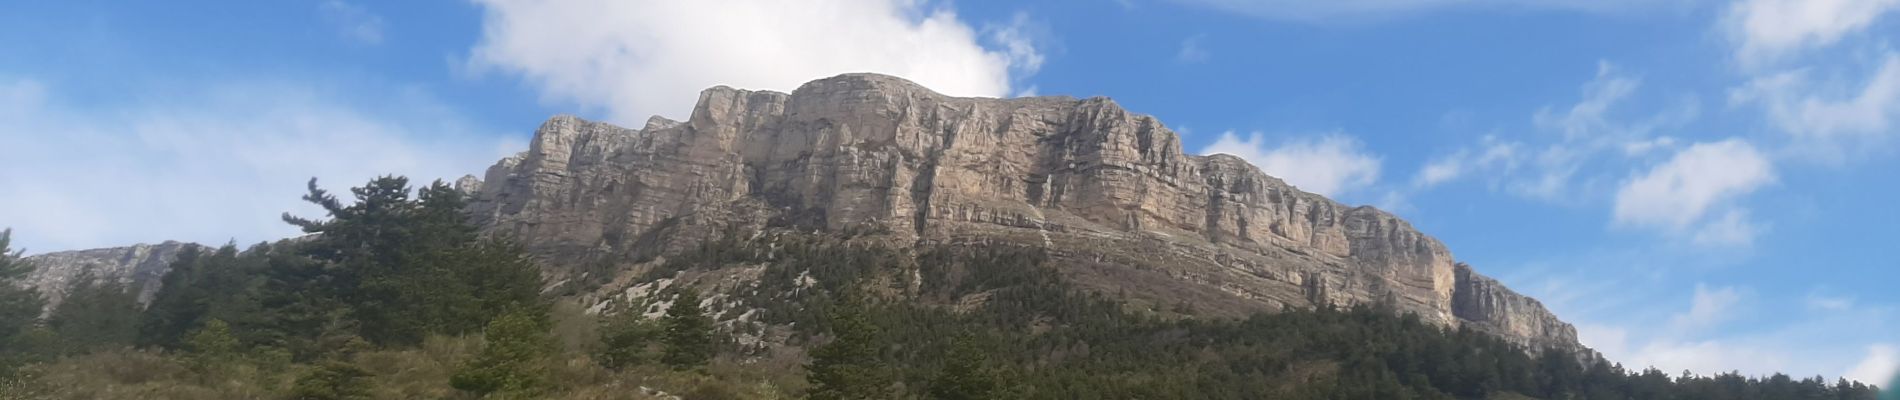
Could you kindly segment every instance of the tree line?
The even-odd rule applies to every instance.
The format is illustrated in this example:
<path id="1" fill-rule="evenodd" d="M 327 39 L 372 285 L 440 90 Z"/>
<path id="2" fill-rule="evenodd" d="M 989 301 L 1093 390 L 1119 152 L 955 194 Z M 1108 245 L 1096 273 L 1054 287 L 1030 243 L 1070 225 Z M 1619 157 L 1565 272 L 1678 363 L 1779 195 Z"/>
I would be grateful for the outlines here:
<path id="1" fill-rule="evenodd" d="M 675 279 L 667 289 L 593 315 L 565 309 L 527 253 L 505 239 L 486 237 L 468 222 L 463 194 L 439 182 L 413 189 L 402 177 L 382 177 L 350 190 L 347 202 L 311 183 L 303 199 L 325 210 L 323 218 L 283 217 L 307 236 L 272 243 L 187 249 L 171 266 L 148 305 L 121 282 L 89 276 L 74 281 L 63 301 L 43 316 L 44 298 L 19 283 L 31 269 L 9 245 L 11 233 L 0 231 L 0 398 L 273 398 L 296 399 L 435 398 L 627 398 L 644 390 L 669 390 L 686 398 L 977 399 L 1874 399 L 1879 389 L 1862 383 L 1813 377 L 1670 374 L 1580 358 L 1559 349 L 1528 350 L 1479 332 L 1439 327 L 1379 305 L 1263 313 L 1244 318 L 1195 318 L 1146 310 L 1114 295 L 1081 289 L 1066 281 L 1056 261 L 1040 249 L 1001 244 L 896 246 L 835 235 L 781 234 L 719 237 L 669 257 L 628 284 Z M 690 276 L 755 267 L 759 278 L 706 293 Z M 754 319 L 716 321 L 707 306 L 753 311 Z M 792 352 L 773 352 L 735 338 L 764 337 Z"/>

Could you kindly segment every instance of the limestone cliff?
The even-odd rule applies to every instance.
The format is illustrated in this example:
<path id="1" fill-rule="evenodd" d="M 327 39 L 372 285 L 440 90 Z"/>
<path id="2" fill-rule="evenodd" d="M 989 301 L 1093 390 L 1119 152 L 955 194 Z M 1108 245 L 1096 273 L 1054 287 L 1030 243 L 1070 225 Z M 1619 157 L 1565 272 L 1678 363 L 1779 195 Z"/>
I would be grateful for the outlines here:
<path id="1" fill-rule="evenodd" d="M 1007 242 L 1046 247 L 1065 263 L 1064 273 L 1088 287 L 1189 304 L 1217 314 L 1387 301 L 1441 325 L 1480 328 L 1525 345 L 1577 348 L 1575 329 L 1554 317 L 1535 300 L 1516 293 L 1456 262 L 1444 245 L 1391 214 L 1369 207 L 1350 207 L 1296 188 L 1233 156 L 1184 154 L 1178 136 L 1152 116 L 1131 113 L 1107 98 L 1044 97 L 1005 99 L 947 97 L 896 77 L 852 73 L 808 83 L 789 94 L 717 87 L 703 91 L 689 120 L 681 122 L 655 117 L 637 130 L 560 115 L 540 126 L 528 151 L 495 164 L 481 181 L 466 178 L 457 185 L 475 194 L 474 217 L 492 232 L 516 236 L 532 251 L 554 264 L 616 264 L 642 252 L 659 252 L 719 232 L 778 226 L 817 232 L 877 231 L 908 241 L 946 243 Z"/>
<path id="2" fill-rule="evenodd" d="M 49 307 L 57 304 L 64 299 L 66 289 L 79 277 L 88 272 L 98 278 L 122 282 L 138 292 L 141 305 L 150 301 L 161 285 L 163 276 L 180 253 L 196 244 L 168 241 L 158 244 L 140 244 L 126 247 L 106 248 L 48 253 L 26 257 L 25 261 L 36 267 L 27 277 L 24 283 L 38 289 L 47 298 Z"/>

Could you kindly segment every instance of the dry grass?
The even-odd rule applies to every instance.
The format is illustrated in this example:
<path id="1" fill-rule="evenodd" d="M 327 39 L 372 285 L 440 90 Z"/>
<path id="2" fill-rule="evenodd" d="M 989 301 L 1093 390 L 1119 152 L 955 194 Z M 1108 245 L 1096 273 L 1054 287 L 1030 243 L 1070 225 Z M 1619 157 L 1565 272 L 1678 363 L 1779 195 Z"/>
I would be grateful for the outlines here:
<path id="1" fill-rule="evenodd" d="M 0 400 L 31 399 L 62 400 L 124 400 L 139 399 L 164 400 L 284 399 L 294 379 L 309 367 L 252 359 L 195 371 L 180 357 L 141 350 L 118 350 L 67 358 L 31 368 L 32 380 L 20 383 L 0 383 Z M 584 354 L 567 353 L 549 361 L 550 380 L 558 386 L 541 398 L 557 400 L 639 400 L 668 398 L 663 393 L 687 399 L 787 399 L 802 389 L 802 377 L 797 368 L 761 368 L 760 360 L 745 366 L 724 358 L 699 371 L 675 371 L 651 364 L 617 372 L 601 368 Z M 358 353 L 351 362 L 374 375 L 366 379 L 373 399 L 478 399 L 451 387 L 448 382 L 456 366 L 478 353 L 483 343 L 481 337 L 430 337 L 418 348 Z"/>

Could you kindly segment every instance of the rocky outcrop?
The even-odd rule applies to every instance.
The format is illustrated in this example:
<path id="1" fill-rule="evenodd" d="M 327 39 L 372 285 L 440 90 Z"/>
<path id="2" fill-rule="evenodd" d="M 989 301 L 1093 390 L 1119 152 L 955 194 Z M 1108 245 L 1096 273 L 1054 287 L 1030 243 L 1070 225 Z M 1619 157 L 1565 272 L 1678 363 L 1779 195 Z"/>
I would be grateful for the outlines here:
<path id="1" fill-rule="evenodd" d="M 466 179 L 457 185 L 475 194 L 474 217 L 492 233 L 514 236 L 554 265 L 615 264 L 645 249 L 664 249 L 717 232 L 776 226 L 815 232 L 876 231 L 919 243 L 1007 242 L 1046 247 L 1062 261 L 1064 272 L 1083 284 L 1226 313 L 1385 301 L 1441 325 L 1480 328 L 1525 345 L 1577 347 L 1575 331 L 1535 302 L 1456 262 L 1444 245 L 1391 214 L 1369 207 L 1350 207 L 1296 188 L 1233 156 L 1184 154 L 1178 136 L 1153 117 L 1129 112 L 1107 98 L 1046 97 L 1003 99 L 946 97 L 897 77 L 851 74 L 811 82 L 788 94 L 717 87 L 704 91 L 687 122 L 655 117 L 636 130 L 559 115 L 538 128 L 529 151 L 494 164 L 480 183 Z"/>
<path id="2" fill-rule="evenodd" d="M 137 291 L 140 304 L 148 304 L 161 285 L 163 276 L 180 253 L 197 244 L 168 241 L 158 244 L 141 244 L 123 247 L 57 252 L 35 255 L 24 259 L 35 268 L 24 281 L 30 286 L 37 288 L 48 301 L 48 306 L 52 307 L 64 299 L 66 291 L 74 281 L 88 273 L 97 278 L 120 282 Z"/>

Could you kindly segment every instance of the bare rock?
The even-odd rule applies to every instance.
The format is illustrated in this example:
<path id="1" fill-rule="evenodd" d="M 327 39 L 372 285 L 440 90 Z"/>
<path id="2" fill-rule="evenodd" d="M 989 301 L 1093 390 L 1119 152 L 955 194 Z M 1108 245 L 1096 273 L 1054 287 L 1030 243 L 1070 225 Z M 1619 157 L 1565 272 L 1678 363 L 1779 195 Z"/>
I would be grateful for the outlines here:
<path id="1" fill-rule="evenodd" d="M 57 252 L 30 256 L 24 260 L 35 267 L 25 281 L 28 285 L 38 289 L 47 300 L 49 309 L 64 299 L 66 291 L 76 279 L 88 272 L 100 279 L 119 282 L 138 292 L 138 299 L 141 305 L 149 303 L 162 284 L 162 278 L 178 255 L 187 249 L 199 245 L 172 241 L 156 244 L 141 244 L 123 247 Z"/>
<path id="2" fill-rule="evenodd" d="M 615 262 L 644 249 L 673 249 L 716 232 L 783 226 L 826 233 L 870 228 L 920 242 L 1010 242 L 1047 247 L 1063 264 L 1064 273 L 1087 286 L 1204 307 L 1208 313 L 1234 314 L 1291 307 L 1387 302 L 1443 326 L 1472 326 L 1524 345 L 1578 347 L 1574 330 L 1537 303 L 1456 262 L 1446 246 L 1393 215 L 1370 207 L 1351 207 L 1296 188 L 1233 156 L 1184 154 L 1177 134 L 1153 117 L 1129 112 L 1108 98 L 1045 97 L 1005 99 L 947 97 L 895 76 L 848 74 L 807 83 L 790 94 L 717 87 L 703 91 L 690 118 L 682 123 L 655 117 L 638 130 L 561 115 L 548 120 L 536 131 L 530 150 L 493 165 L 475 191 L 472 213 L 491 233 L 513 236 L 552 264 L 573 266 Z"/>

